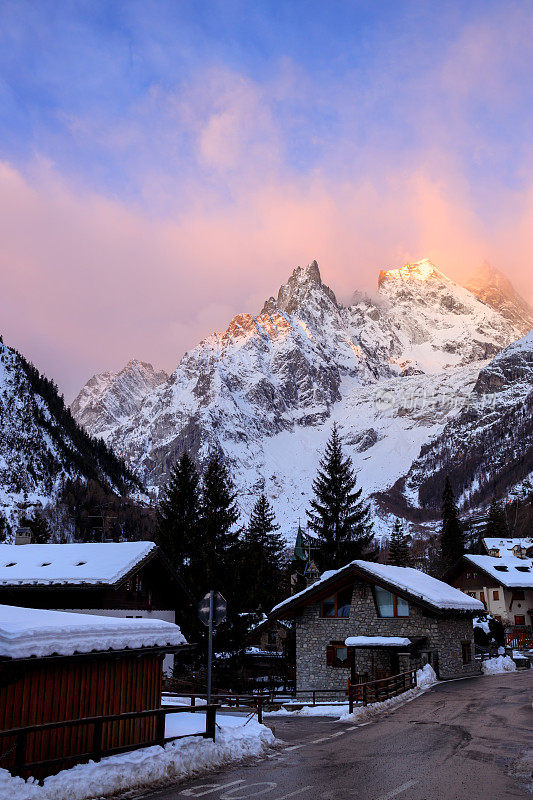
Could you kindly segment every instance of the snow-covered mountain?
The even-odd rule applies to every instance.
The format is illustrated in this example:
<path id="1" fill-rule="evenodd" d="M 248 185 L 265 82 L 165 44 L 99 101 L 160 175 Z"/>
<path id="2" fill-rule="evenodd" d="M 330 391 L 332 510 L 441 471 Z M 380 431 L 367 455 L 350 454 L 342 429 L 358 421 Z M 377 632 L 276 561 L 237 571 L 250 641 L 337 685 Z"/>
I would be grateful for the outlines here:
<path id="1" fill-rule="evenodd" d="M 486 262 L 470 275 L 464 286 L 482 301 L 496 310 L 505 317 L 524 334 L 528 333 L 533 327 L 533 310 L 516 291 L 506 276 Z"/>
<path id="2" fill-rule="evenodd" d="M 107 371 L 94 376 L 87 382 L 71 405 L 71 411 L 77 422 L 92 434 L 103 437 L 139 410 L 146 395 L 169 378 L 167 373 L 161 370 L 157 372 L 150 363 L 132 359 L 118 372 Z"/>
<path id="3" fill-rule="evenodd" d="M 440 504 L 443 479 L 448 474 L 458 494 L 461 505 L 466 508 L 473 508 L 490 500 L 493 495 L 527 496 L 533 492 L 533 331 L 500 352 L 490 363 L 481 369 L 472 390 L 459 405 L 458 412 L 452 416 L 440 433 L 425 444 L 405 475 L 390 489 L 381 494 L 379 498 L 385 508 L 393 506 L 405 515 L 415 519 L 433 515 Z"/>
<path id="4" fill-rule="evenodd" d="M 246 512 L 262 490 L 272 499 L 288 533 L 304 513 L 321 449 L 328 438 L 333 420 L 337 420 L 367 496 L 393 486 L 410 468 L 424 446 L 439 435 L 471 395 L 481 368 L 497 353 L 522 335 L 522 328 L 498 310 L 443 275 L 429 260 L 380 272 L 377 295 L 370 297 L 356 293 L 348 306 L 342 306 L 321 278 L 317 262 L 295 269 L 276 297 L 268 298 L 259 315 L 239 314 L 224 331 L 210 336 L 185 355 L 168 379 L 146 393 L 141 404 L 130 414 L 125 406 L 112 411 L 117 424 L 112 423 L 106 404 L 93 397 L 90 419 L 73 407 L 73 412 L 90 432 L 100 435 L 135 467 L 149 486 L 162 485 L 175 459 L 187 448 L 201 463 L 213 447 L 220 450 L 231 465 L 239 491 L 242 510 Z"/>
<path id="5" fill-rule="evenodd" d="M 19 353 L 3 344 L 0 337 L 0 513 L 4 519 L 13 521 L 18 515 L 18 510 L 24 510 L 36 504 L 45 504 L 53 498 L 62 480 L 68 477 L 81 477 L 101 481 L 114 489 L 122 491 L 133 482 L 124 464 L 98 440 L 92 438 L 77 424 L 60 396 L 54 383 L 43 376 Z"/>

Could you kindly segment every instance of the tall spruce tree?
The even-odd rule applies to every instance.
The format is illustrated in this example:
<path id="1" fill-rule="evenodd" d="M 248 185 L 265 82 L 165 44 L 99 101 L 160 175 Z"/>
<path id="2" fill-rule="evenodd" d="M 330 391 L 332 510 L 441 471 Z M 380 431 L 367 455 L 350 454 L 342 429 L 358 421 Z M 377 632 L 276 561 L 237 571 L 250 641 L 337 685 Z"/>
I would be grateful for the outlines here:
<path id="1" fill-rule="evenodd" d="M 315 534 L 318 549 L 316 559 L 321 569 L 339 568 L 355 558 L 365 557 L 374 557 L 374 553 L 369 553 L 373 540 L 370 511 L 369 506 L 361 499 L 362 489 L 356 489 L 356 479 L 350 457 L 345 457 L 342 450 L 342 440 L 334 423 L 331 436 L 327 444 L 313 487 L 315 498 L 310 502 L 311 509 L 307 512 L 309 529 Z"/>
<path id="2" fill-rule="evenodd" d="M 457 562 L 465 552 L 465 535 L 459 517 L 455 497 L 448 477 L 446 477 L 442 500 L 442 511 L 441 554 L 442 561 L 441 568 L 443 571 Z"/>
<path id="3" fill-rule="evenodd" d="M 234 526 L 240 516 L 235 502 L 236 496 L 233 482 L 224 463 L 218 454 L 214 454 L 210 459 L 203 477 L 201 513 L 204 576 L 203 583 L 205 590 L 214 589 L 233 596 L 236 590 L 235 579 L 235 569 L 241 558 L 239 536 L 240 532 Z"/>
<path id="4" fill-rule="evenodd" d="M 484 537 L 494 537 L 507 538 L 509 534 L 508 524 L 503 503 L 495 497 L 493 497 L 489 510 L 487 521 L 484 533 Z"/>
<path id="5" fill-rule="evenodd" d="M 242 558 L 243 576 L 242 586 L 247 596 L 246 607 L 250 610 L 256 610 L 260 608 L 264 611 L 268 611 L 279 598 L 282 584 L 285 543 L 282 537 L 278 532 L 281 527 L 276 523 L 273 509 L 263 493 L 253 508 L 245 534 Z"/>
<path id="6" fill-rule="evenodd" d="M 406 567 L 411 566 L 411 557 L 408 542 L 402 524 L 397 517 L 394 524 L 389 545 L 388 562 L 391 565 Z"/>
<path id="7" fill-rule="evenodd" d="M 173 565 L 181 573 L 193 594 L 197 591 L 196 580 L 201 570 L 203 556 L 200 532 L 200 497 L 199 476 L 195 466 L 188 453 L 184 452 L 180 459 L 173 468 L 168 482 L 163 491 L 157 514 L 156 540 Z"/>

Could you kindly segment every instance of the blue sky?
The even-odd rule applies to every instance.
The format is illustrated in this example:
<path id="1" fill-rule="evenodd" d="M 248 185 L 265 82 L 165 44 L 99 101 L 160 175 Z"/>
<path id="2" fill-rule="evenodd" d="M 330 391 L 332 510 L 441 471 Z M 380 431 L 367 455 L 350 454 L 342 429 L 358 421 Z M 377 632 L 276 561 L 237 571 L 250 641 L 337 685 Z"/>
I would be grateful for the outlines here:
<path id="1" fill-rule="evenodd" d="M 92 370 L 118 366 L 133 355 L 173 368 L 185 349 L 237 311 L 254 311 L 262 296 L 275 292 L 295 264 L 318 257 L 339 294 L 373 286 L 378 268 L 427 254 L 456 279 L 486 257 L 507 272 L 530 298 L 532 291 L 527 251 L 532 179 L 532 122 L 533 16 L 530 2 L 301 2 L 179 2 L 123 0 L 119 2 L 0 2 L 0 159 L 5 171 L 1 188 L 8 212 L 6 252 L 0 268 L 24 274 L 24 280 L 10 279 L 1 309 L 7 335 L 71 392 Z M 44 300 L 57 320 L 21 326 L 19 309 Z M 121 247 L 106 228 L 114 218 L 115 228 L 143 241 Z M 145 309 L 146 286 L 151 282 L 162 293 L 152 309 Z M 61 240 L 66 229 L 77 232 L 83 253 Z M 79 313 L 80 286 L 90 302 L 86 318 Z M 139 296 L 123 289 L 126 281 L 138 288 Z M 106 339 L 94 334 L 95 317 Z M 165 299 L 174 291 L 174 305 Z"/>

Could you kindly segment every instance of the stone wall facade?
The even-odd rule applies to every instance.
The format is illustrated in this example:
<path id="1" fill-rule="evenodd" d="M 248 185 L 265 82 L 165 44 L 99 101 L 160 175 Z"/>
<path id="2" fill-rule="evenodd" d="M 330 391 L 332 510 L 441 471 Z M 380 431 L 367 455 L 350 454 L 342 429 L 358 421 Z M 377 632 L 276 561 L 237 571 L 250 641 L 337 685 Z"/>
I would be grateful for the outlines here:
<path id="1" fill-rule="evenodd" d="M 479 674 L 480 669 L 473 659 L 473 628 L 472 619 L 468 617 L 436 617 L 410 601 L 408 617 L 382 618 L 378 615 L 371 584 L 361 581 L 354 584 L 349 618 L 321 618 L 321 602 L 312 603 L 303 608 L 300 616 L 296 616 L 296 681 L 298 690 L 311 689 L 346 688 L 350 674 L 350 666 L 336 667 L 327 665 L 326 647 L 332 643 L 342 643 L 347 637 L 360 635 L 379 636 L 424 637 L 422 649 L 436 651 L 440 678 Z M 355 672 L 372 679 L 377 670 L 390 669 L 394 672 L 398 670 L 398 661 L 405 665 L 405 658 L 398 659 L 398 652 L 386 648 L 356 649 L 354 650 Z M 462 641 L 472 643 L 472 660 L 470 664 L 463 664 L 461 645 Z"/>

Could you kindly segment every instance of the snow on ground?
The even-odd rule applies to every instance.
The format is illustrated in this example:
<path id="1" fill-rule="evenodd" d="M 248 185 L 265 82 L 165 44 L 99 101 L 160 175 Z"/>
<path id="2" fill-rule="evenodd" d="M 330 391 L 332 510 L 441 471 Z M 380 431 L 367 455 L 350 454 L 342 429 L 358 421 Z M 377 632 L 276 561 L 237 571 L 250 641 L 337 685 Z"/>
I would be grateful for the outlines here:
<path id="1" fill-rule="evenodd" d="M 250 756 L 258 756 L 274 745 L 275 739 L 272 731 L 252 718 L 219 716 L 216 743 L 198 737 L 179 740 L 169 743 L 163 747 L 150 747 L 106 758 L 97 763 L 93 762 L 76 766 L 45 779 L 44 785 L 40 786 L 32 780 L 27 781 L 11 776 L 7 770 L 0 769 L 0 797 L 21 800 L 87 800 L 104 797 L 127 790 L 142 790 L 186 778 Z M 169 728 L 191 725 L 191 720 L 178 723 L 171 718 Z M 174 716 L 191 717 L 195 714 L 182 714 Z M 204 722 L 204 715 L 196 715 Z"/>
<path id="2" fill-rule="evenodd" d="M 290 711 L 291 703 L 286 703 L 279 711 L 265 713 L 265 716 L 286 716 L 290 715 L 301 716 L 321 716 L 334 717 L 341 721 L 364 720 L 377 716 L 395 706 L 416 698 L 437 682 L 437 677 L 432 667 L 428 664 L 421 669 L 417 670 L 417 687 L 388 700 L 366 706 L 359 706 L 354 710 L 353 714 L 349 714 L 349 707 L 347 702 L 332 703 L 327 705 L 305 706 L 299 710 Z"/>
<path id="3" fill-rule="evenodd" d="M 508 656 L 499 655 L 499 656 L 492 658 L 482 662 L 482 670 L 485 675 L 490 675 L 499 674 L 516 671 L 516 666 L 513 660 Z"/>

